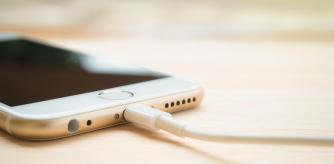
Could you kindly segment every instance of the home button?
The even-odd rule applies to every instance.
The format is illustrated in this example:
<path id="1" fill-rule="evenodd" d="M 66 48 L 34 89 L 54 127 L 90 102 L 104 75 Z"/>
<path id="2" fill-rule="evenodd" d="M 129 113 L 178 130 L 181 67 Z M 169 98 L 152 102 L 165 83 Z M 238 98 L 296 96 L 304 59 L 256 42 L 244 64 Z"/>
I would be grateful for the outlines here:
<path id="1" fill-rule="evenodd" d="M 122 100 L 130 98 L 134 96 L 135 95 L 131 92 L 127 91 L 111 90 L 109 91 L 103 91 L 98 94 L 98 98 L 99 97 L 103 99 L 112 100 Z"/>

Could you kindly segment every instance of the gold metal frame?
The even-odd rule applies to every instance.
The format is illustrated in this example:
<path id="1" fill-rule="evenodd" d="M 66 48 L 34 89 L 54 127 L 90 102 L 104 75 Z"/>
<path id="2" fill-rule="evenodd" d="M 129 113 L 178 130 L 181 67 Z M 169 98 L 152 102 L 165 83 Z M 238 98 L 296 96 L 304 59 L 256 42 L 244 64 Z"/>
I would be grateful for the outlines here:
<path id="1" fill-rule="evenodd" d="M 126 104 L 121 106 L 116 106 L 107 108 L 100 110 L 59 118 L 54 119 L 38 120 L 33 120 L 25 119 L 17 117 L 7 117 L 5 113 L 0 112 L 0 120 L 6 120 L 0 123 L 0 129 L 7 129 L 8 133 L 23 139 L 32 140 L 48 140 L 66 137 L 88 132 L 104 128 L 121 124 L 126 123 L 123 117 L 123 113 L 127 106 Z M 178 94 L 151 99 L 135 103 L 140 103 L 148 105 L 171 113 L 184 110 L 193 108 L 199 105 L 203 98 L 203 88 L 198 88 L 198 89 Z M 79 128 L 74 132 L 69 132 L 68 127 L 69 122 L 74 119 L 79 122 Z M 90 120 L 91 124 L 89 126 L 86 122 Z M 164 106 L 168 103 L 168 107 Z M 188 103 L 188 99 L 190 100 Z"/>

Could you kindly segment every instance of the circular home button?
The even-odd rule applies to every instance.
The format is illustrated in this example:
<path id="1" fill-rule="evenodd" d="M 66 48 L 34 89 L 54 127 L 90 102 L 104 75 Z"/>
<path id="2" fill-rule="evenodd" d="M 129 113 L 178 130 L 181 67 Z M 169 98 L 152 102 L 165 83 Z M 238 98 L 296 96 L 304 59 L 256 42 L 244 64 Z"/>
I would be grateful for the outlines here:
<path id="1" fill-rule="evenodd" d="M 109 100 L 121 100 L 130 98 L 134 96 L 135 95 L 131 92 L 127 91 L 117 91 L 113 90 L 115 91 L 103 91 L 98 94 L 98 97 Z"/>

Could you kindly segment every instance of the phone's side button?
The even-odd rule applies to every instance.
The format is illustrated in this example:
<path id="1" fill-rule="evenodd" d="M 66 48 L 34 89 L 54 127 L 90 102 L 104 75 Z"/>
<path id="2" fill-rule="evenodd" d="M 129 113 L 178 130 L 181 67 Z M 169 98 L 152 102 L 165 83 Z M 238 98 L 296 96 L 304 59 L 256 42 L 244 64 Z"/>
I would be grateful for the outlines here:
<path id="1" fill-rule="evenodd" d="M 110 100 L 121 100 L 128 99 L 134 96 L 135 95 L 131 92 L 127 91 L 103 91 L 98 94 L 99 99 L 100 98 Z"/>

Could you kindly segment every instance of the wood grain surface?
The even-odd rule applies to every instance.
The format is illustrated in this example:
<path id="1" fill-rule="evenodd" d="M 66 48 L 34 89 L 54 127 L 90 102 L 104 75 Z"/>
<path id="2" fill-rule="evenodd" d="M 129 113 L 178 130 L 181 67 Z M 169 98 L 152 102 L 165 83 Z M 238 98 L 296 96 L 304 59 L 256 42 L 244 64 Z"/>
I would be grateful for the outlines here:
<path id="1" fill-rule="evenodd" d="M 85 38 L 81 39 L 59 38 L 43 38 L 59 45 L 97 55 L 108 55 L 126 61 L 164 72 L 192 79 L 201 83 L 205 89 L 205 97 L 200 107 L 175 114 L 176 118 L 203 129 L 224 132 L 290 135 L 334 136 L 334 42 L 303 41 L 222 39 L 218 40 L 170 40 L 134 39 Z M 334 145 L 269 145 L 212 143 L 177 137 L 164 132 L 153 132 L 128 124 L 64 139 L 42 142 L 28 142 L 13 137 L 0 130 L 0 164 L 22 163 L 29 164 L 45 163 L 49 164 L 72 163 L 174 163 L 267 163 L 334 163 Z"/>

